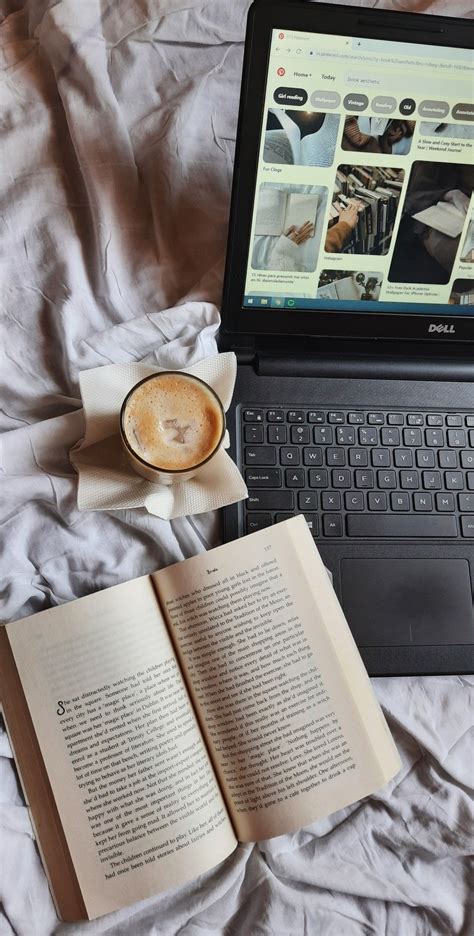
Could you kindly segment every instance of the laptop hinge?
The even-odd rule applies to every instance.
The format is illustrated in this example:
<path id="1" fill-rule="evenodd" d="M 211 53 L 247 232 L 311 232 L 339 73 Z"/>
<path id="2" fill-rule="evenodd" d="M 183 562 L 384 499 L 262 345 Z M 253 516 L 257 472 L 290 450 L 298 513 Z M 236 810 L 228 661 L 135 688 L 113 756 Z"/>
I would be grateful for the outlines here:
<path id="1" fill-rule="evenodd" d="M 470 382 L 474 381 L 474 364 L 471 351 L 470 355 L 459 354 L 458 347 L 456 359 L 432 353 L 431 348 L 420 355 L 385 353 L 379 348 L 375 354 L 364 353 L 361 349 L 358 353 L 347 352 L 336 354 L 314 352 L 309 356 L 291 354 L 285 355 L 260 353 L 256 356 L 255 371 L 262 376 L 315 377 L 333 377 L 349 379 L 380 379 L 434 381 L 455 381 Z"/>

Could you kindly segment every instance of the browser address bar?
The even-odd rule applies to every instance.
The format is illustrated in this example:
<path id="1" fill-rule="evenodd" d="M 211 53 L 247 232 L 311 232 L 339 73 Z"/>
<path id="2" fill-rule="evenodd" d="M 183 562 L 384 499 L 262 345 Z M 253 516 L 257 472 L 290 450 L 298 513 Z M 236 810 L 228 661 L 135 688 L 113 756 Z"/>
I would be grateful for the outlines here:
<path id="1" fill-rule="evenodd" d="M 460 61 L 455 62 L 439 60 L 420 59 L 405 57 L 398 57 L 390 55 L 379 55 L 359 53 L 341 52 L 337 50 L 324 51 L 319 49 L 312 49 L 305 54 L 315 60 L 338 60 L 342 62 L 372 65 L 376 66 L 393 65 L 406 67 L 413 66 L 419 69 L 437 69 L 445 71 L 453 71 L 471 73 L 474 77 L 474 68 L 472 64 Z"/>

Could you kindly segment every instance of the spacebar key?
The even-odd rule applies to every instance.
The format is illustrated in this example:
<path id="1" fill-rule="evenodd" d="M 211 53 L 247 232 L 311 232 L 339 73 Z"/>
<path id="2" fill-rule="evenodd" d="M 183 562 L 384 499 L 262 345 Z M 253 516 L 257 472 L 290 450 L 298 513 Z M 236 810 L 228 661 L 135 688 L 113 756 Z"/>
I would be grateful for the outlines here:
<path id="1" fill-rule="evenodd" d="M 357 537 L 405 537 L 430 538 L 457 537 L 456 519 L 453 515 L 437 516 L 418 516 L 414 515 L 392 516 L 378 516 L 347 514 L 347 535 Z"/>

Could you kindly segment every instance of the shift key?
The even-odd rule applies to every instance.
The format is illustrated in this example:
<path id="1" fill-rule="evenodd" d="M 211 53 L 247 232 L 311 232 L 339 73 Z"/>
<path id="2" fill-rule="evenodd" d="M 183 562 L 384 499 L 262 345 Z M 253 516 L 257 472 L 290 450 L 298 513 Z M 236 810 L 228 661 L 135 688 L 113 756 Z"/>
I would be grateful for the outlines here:
<path id="1" fill-rule="evenodd" d="M 279 468 L 273 469 L 246 469 L 246 483 L 248 488 L 256 487 L 260 488 L 264 487 L 269 488 L 281 487 L 281 473 Z"/>
<path id="2" fill-rule="evenodd" d="M 282 512 L 289 512 L 294 510 L 294 492 L 290 490 L 249 490 L 248 495 L 248 499 L 245 505 L 248 510 L 257 510 L 261 511 L 274 510 Z"/>

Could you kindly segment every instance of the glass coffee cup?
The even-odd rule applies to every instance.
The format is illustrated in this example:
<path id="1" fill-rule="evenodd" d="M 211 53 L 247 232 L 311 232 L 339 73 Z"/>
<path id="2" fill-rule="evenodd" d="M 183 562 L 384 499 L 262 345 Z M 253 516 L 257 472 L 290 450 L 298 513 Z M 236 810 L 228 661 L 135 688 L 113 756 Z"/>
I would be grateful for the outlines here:
<path id="1" fill-rule="evenodd" d="M 200 472 L 216 454 L 224 439 L 226 427 L 224 410 L 221 401 L 213 389 L 199 378 L 181 371 L 164 371 L 145 378 L 132 387 L 123 402 L 120 414 L 120 433 L 123 447 L 129 462 L 135 472 L 153 483 L 170 485 L 188 480 Z"/>

